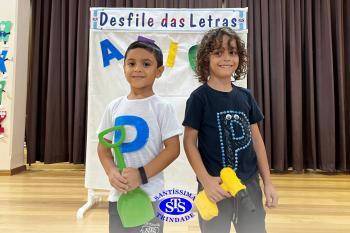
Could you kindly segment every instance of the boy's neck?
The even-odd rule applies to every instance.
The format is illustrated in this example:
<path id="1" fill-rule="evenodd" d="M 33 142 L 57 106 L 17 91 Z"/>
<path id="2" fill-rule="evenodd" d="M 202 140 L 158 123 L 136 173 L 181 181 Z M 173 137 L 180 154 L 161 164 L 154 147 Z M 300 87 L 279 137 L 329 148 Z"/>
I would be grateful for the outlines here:
<path id="1" fill-rule="evenodd" d="M 213 77 L 212 77 L 208 80 L 207 84 L 212 88 L 219 91 L 225 92 L 229 92 L 233 89 L 231 81 L 231 77 L 227 78 L 220 79 Z"/>
<path id="2" fill-rule="evenodd" d="M 155 94 L 154 93 L 153 90 L 131 90 L 129 94 L 128 93 L 127 98 L 130 100 L 139 99 L 143 99 L 151 96 Z"/>

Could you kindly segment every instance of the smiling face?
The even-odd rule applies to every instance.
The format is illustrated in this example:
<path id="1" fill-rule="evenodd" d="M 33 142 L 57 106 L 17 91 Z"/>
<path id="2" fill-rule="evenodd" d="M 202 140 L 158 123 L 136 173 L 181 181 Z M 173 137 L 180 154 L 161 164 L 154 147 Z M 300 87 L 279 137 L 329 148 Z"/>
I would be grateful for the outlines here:
<path id="1" fill-rule="evenodd" d="M 239 57 L 235 38 L 230 41 L 230 37 L 226 35 L 223 35 L 222 40 L 222 45 L 217 48 L 213 50 L 209 56 L 209 70 L 211 79 L 226 79 L 231 80 L 231 76 L 236 70 L 239 64 Z"/>
<path id="2" fill-rule="evenodd" d="M 143 93 L 147 95 L 148 93 L 153 94 L 153 84 L 156 78 L 160 77 L 164 69 L 163 65 L 157 68 L 157 62 L 154 54 L 142 48 L 136 48 L 130 50 L 127 54 L 124 64 L 124 72 L 125 76 L 131 87 L 131 91 L 141 94 Z"/>

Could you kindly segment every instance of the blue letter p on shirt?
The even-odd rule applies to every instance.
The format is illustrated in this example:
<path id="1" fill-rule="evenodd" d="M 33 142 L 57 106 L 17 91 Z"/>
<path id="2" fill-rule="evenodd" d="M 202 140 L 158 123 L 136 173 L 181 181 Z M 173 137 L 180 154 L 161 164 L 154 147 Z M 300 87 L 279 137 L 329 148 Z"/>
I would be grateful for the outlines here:
<path id="1" fill-rule="evenodd" d="M 122 126 L 129 125 L 135 127 L 136 131 L 136 135 L 135 139 L 131 142 L 123 143 L 120 148 L 122 153 L 124 153 L 136 151 L 140 149 L 146 144 L 149 137 L 149 128 L 145 120 L 139 117 L 131 115 L 126 115 L 128 116 L 121 116 L 116 118 L 115 121 L 115 126 Z M 115 142 L 119 140 L 121 136 L 121 135 L 120 131 L 115 131 L 114 138 Z"/>

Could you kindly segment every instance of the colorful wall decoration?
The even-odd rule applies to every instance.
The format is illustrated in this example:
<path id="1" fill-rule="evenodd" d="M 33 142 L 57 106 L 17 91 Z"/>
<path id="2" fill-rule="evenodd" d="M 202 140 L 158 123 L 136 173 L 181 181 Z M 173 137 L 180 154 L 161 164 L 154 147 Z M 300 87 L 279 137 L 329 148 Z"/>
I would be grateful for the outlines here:
<path id="1" fill-rule="evenodd" d="M 3 42 L 5 46 L 8 42 L 9 38 L 12 25 L 12 22 L 10 21 L 0 21 L 0 42 Z"/>
<path id="2" fill-rule="evenodd" d="M 9 107 L 5 105 L 4 101 L 5 97 L 7 97 L 6 89 L 8 85 L 6 84 L 6 80 L 8 77 L 8 68 L 7 66 L 10 60 L 8 57 L 9 49 L 9 42 L 11 31 L 12 26 L 12 22 L 10 21 L 0 21 L 0 139 L 1 139 L 5 137 L 5 132 L 6 130 L 4 126 L 4 122 L 7 116 L 7 112 L 6 108 Z"/>
<path id="3" fill-rule="evenodd" d="M 7 115 L 7 112 L 4 110 L 0 110 L 0 138 L 3 138 L 4 136 L 5 128 L 2 126 L 3 122 L 5 119 Z"/>
<path id="4" fill-rule="evenodd" d="M 5 89 L 6 80 L 0 80 L 0 110 L 2 107 L 2 97 L 4 92 L 5 92 L 4 88 Z"/>

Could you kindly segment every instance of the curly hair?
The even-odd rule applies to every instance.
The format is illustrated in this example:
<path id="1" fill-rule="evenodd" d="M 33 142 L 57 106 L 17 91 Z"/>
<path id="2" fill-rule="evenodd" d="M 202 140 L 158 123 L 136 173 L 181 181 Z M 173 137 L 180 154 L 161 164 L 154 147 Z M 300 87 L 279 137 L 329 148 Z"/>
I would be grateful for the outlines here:
<path id="1" fill-rule="evenodd" d="M 211 53 L 215 50 L 222 47 L 223 39 L 224 34 L 230 37 L 229 42 L 230 44 L 232 40 L 235 40 L 237 44 L 237 47 L 239 59 L 239 64 L 235 72 L 236 76 L 235 75 L 235 80 L 239 80 L 244 78 L 244 76 L 247 72 L 247 53 L 245 47 L 245 45 L 243 41 L 234 30 L 228 27 L 221 27 L 219 28 L 211 29 L 204 35 L 199 45 L 197 54 L 197 58 L 196 75 L 201 83 L 206 83 L 210 74 L 209 65 L 209 58 Z"/>

